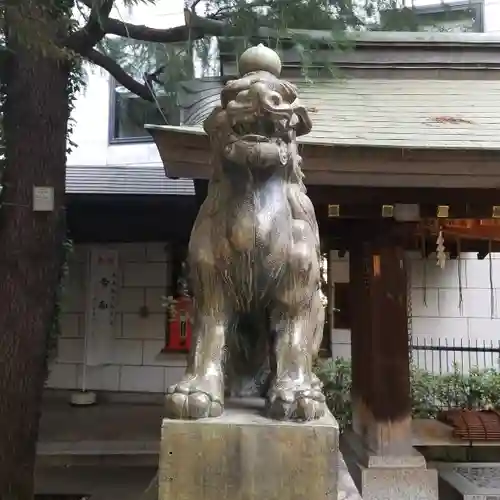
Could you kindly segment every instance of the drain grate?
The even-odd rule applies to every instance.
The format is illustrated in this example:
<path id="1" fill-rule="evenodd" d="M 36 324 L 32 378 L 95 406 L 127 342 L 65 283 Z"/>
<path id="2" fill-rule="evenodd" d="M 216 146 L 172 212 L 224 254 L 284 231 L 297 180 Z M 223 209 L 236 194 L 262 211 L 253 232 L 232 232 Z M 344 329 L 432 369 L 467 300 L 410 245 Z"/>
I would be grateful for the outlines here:
<path id="1" fill-rule="evenodd" d="M 475 485 L 481 488 L 496 489 L 500 489 L 500 467 L 472 467 L 462 466 L 460 467 L 455 467 L 454 471 Z"/>

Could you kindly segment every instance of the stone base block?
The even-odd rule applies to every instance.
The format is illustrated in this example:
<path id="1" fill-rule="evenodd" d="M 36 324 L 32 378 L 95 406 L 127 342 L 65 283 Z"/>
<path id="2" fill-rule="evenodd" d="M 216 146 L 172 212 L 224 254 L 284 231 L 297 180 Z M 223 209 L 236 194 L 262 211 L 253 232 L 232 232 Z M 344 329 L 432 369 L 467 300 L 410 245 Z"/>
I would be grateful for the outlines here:
<path id="1" fill-rule="evenodd" d="M 353 433 L 348 432 L 342 436 L 341 449 L 349 471 L 361 495 L 364 500 L 438 500 L 438 476 L 436 469 L 427 469 L 425 459 L 417 451 L 407 456 L 381 456 L 372 454 L 360 446 L 361 439 Z"/>
<path id="2" fill-rule="evenodd" d="M 262 401 L 243 399 L 227 402 L 224 415 L 218 418 L 189 421 L 167 419 L 163 420 L 159 469 L 159 500 L 305 500 L 337 500 L 338 490 L 338 424 L 330 413 L 318 421 L 301 423 L 271 421 L 262 416 L 264 405 Z"/>
<path id="3" fill-rule="evenodd" d="M 500 500 L 500 462 L 463 462 L 459 463 L 435 463 L 441 480 L 442 490 L 446 495 L 446 499 L 461 500 Z"/>
<path id="4" fill-rule="evenodd" d="M 361 493 L 363 500 L 438 500 L 438 480 L 436 470 L 406 468 L 390 469 L 362 469 L 362 473 Z"/>

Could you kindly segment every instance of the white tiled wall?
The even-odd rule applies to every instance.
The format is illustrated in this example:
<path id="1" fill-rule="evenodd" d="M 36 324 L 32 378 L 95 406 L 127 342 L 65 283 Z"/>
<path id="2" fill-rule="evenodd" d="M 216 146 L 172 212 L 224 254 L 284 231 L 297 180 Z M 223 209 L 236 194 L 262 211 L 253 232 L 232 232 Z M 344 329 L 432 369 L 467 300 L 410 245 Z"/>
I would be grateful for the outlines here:
<path id="1" fill-rule="evenodd" d="M 168 249 L 164 243 L 126 243 L 112 246 L 118 249 L 121 269 L 121 281 L 114 339 L 108 362 L 105 366 L 87 368 L 87 388 L 97 390 L 122 391 L 163 392 L 167 386 L 181 379 L 186 362 L 184 355 L 158 356 L 164 344 L 165 332 L 165 311 L 162 305 L 162 297 L 168 295 L 171 277 Z M 86 277 L 85 268 L 88 246 L 77 246 L 71 260 L 61 323 L 62 335 L 59 340 L 58 358 L 51 368 L 47 387 L 70 389 L 81 388 L 82 373 L 85 296 Z M 139 312 L 145 305 L 150 313 L 145 319 Z"/>
<path id="2" fill-rule="evenodd" d="M 168 251 L 163 243 L 134 244 L 115 245 L 119 251 L 122 281 L 120 292 L 114 342 L 107 366 L 88 368 L 87 385 L 88 389 L 118 391 L 163 392 L 167 386 L 180 380 L 185 368 L 185 355 L 160 355 L 165 334 L 165 312 L 162 305 L 162 297 L 167 295 L 171 273 Z M 497 347 L 500 339 L 500 254 L 493 254 L 492 259 L 478 260 L 476 254 L 462 254 L 461 259 L 448 261 L 444 270 L 438 268 L 432 256 L 426 261 L 414 253 L 409 256 L 411 266 L 412 332 L 414 343 L 421 345 L 440 344 L 458 345 L 492 343 Z M 87 247 L 79 246 L 73 255 L 65 297 L 61 326 L 62 336 L 59 341 L 58 359 L 51 368 L 48 387 L 72 389 L 81 387 L 82 373 L 85 293 L 85 263 Z M 449 355 L 415 351 L 414 356 L 420 367 L 437 370 L 455 361 L 464 365 L 499 366 L 495 355 Z M 350 330 L 332 329 L 332 348 L 334 356 L 350 358 Z M 349 282 L 348 254 L 341 259 L 335 251 L 330 270 L 330 282 Z M 146 305 L 150 314 L 145 318 L 141 317 L 139 310 Z"/>
<path id="3" fill-rule="evenodd" d="M 411 297 L 411 309 L 412 313 L 411 330 L 414 344 L 428 346 L 440 344 L 444 347 L 477 346 L 498 347 L 500 342 L 500 254 L 492 254 L 492 259 L 478 260 L 476 253 L 462 253 L 460 260 L 448 260 L 444 269 L 437 267 L 434 254 L 425 261 L 416 252 L 408 255 L 410 265 Z M 473 354 L 425 352 L 416 350 L 413 357 L 420 367 L 437 371 L 456 362 L 465 368 L 469 366 L 490 367 L 499 367 L 496 354 Z M 335 357 L 350 357 L 350 330 L 332 330 L 332 350 Z M 349 282 L 348 254 L 342 258 L 334 251 L 330 274 L 331 282 Z"/>

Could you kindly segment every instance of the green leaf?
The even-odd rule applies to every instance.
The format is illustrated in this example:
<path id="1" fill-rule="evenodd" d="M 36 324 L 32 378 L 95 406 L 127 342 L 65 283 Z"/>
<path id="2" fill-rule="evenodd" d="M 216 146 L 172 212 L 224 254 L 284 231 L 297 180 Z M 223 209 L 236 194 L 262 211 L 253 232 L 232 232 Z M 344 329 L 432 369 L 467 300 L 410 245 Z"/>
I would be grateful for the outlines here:
<path id="1" fill-rule="evenodd" d="M 412 417 L 417 418 L 435 418 L 441 410 L 455 408 L 483 409 L 492 408 L 500 408 L 500 373 L 492 369 L 482 370 L 474 367 L 467 373 L 463 373 L 461 367 L 455 364 L 450 373 L 436 374 L 412 367 L 410 385 L 412 405 Z M 314 368 L 315 372 L 322 382 L 328 406 L 337 419 L 342 430 L 346 428 L 352 424 L 352 411 L 350 393 L 352 384 L 351 371 L 351 364 L 349 360 L 339 358 L 317 361 Z"/>

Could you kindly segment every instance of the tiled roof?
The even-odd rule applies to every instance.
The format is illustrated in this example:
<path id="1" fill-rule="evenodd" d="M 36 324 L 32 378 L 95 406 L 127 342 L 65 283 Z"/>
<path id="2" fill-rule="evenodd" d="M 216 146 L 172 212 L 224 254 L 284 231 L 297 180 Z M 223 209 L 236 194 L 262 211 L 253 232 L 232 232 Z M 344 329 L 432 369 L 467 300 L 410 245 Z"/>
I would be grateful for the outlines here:
<path id="1" fill-rule="evenodd" d="M 373 79 L 368 77 L 331 80 L 316 80 L 312 83 L 296 82 L 301 99 L 309 110 L 313 123 L 313 129 L 307 136 L 300 138 L 300 142 L 324 145 L 371 146 L 405 148 L 470 149 L 491 149 L 500 150 L 500 81 L 492 80 Z M 166 179 L 162 164 L 103 166 L 67 166 L 67 192 L 96 194 L 193 195 L 194 191 L 193 181 L 186 179 Z M 209 82 L 198 100 L 195 89 L 189 89 L 193 95 L 183 103 L 187 115 L 196 123 L 203 119 L 218 101 L 219 85 Z M 193 126 L 169 127 L 192 133 L 203 133 L 200 125 Z"/>
<path id="2" fill-rule="evenodd" d="M 374 79 L 359 78 L 317 81 L 312 84 L 299 83 L 300 97 L 309 109 L 313 124 L 312 132 L 300 140 L 305 143 L 393 147 L 459 149 L 500 149 L 500 81 L 490 80 Z"/>
<path id="3" fill-rule="evenodd" d="M 395 31 L 354 31 L 345 33 L 346 40 L 357 43 L 394 45 L 401 44 L 427 45 L 435 48 L 437 44 L 454 45 L 465 45 L 474 46 L 474 45 L 499 47 L 500 43 L 500 37 L 498 33 L 448 32 L 419 31 L 415 32 Z M 288 29 L 290 36 L 306 36 L 315 41 L 323 41 L 332 42 L 334 36 L 331 31 L 320 30 Z"/>
<path id="4" fill-rule="evenodd" d="M 193 181 L 188 179 L 167 179 L 162 164 L 156 165 L 142 165 L 134 166 L 130 165 L 114 166 L 78 166 L 68 165 L 66 171 L 66 193 L 71 194 L 120 194 L 149 195 L 194 195 L 194 188 Z"/>
<path id="5" fill-rule="evenodd" d="M 351 78 L 332 80 L 315 80 L 311 83 L 295 82 L 299 89 L 299 96 L 308 109 L 313 122 L 313 128 L 310 134 L 300 138 L 299 142 L 323 145 L 340 145 L 411 148 L 466 149 L 500 149 L 500 80 L 455 80 Z M 211 99 L 197 104 L 201 106 L 213 107 L 215 102 Z M 201 126 L 197 125 L 188 129 L 201 131 Z"/>

